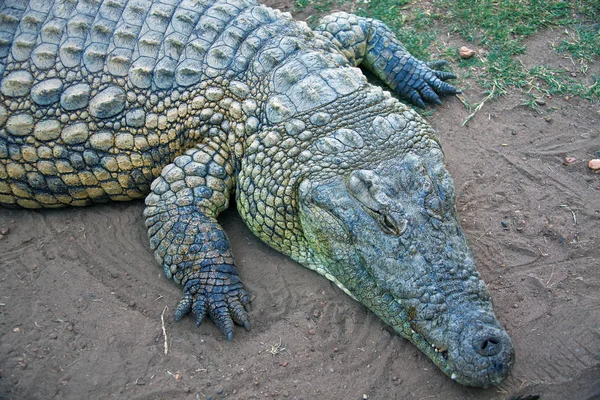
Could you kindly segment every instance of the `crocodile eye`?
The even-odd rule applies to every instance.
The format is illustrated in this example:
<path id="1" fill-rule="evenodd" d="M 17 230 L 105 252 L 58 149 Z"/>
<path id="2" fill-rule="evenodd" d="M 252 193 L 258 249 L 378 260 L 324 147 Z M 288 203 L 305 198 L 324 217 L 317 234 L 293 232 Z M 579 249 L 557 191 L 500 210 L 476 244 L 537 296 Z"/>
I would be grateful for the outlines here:
<path id="1" fill-rule="evenodd" d="M 380 213 L 377 219 L 380 226 L 385 233 L 397 236 L 401 236 L 406 232 L 408 224 L 406 219 L 402 218 L 396 218 L 396 216 L 390 213 Z"/>
<path id="2" fill-rule="evenodd" d="M 386 227 L 392 230 L 395 228 L 395 227 L 392 221 L 388 215 L 386 215 L 383 217 L 383 221 Z"/>

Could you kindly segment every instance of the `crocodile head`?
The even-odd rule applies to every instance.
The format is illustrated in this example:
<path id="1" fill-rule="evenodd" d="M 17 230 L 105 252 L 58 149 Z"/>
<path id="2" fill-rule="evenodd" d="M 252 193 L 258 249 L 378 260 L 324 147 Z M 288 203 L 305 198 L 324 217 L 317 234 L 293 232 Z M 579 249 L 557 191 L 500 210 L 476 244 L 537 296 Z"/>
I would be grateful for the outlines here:
<path id="1" fill-rule="evenodd" d="M 299 186 L 300 221 L 311 253 L 311 260 L 306 263 L 336 283 L 348 293 L 370 309 L 427 355 L 446 374 L 461 384 L 478 387 L 486 387 L 499 384 L 508 374 L 514 358 L 512 345 L 509 337 L 494 315 L 489 291 L 477 272 L 463 232 L 455 218 L 453 181 L 444 167 L 442 150 L 438 147 L 406 154 L 362 169 L 348 170 L 326 178 L 307 175 Z"/>

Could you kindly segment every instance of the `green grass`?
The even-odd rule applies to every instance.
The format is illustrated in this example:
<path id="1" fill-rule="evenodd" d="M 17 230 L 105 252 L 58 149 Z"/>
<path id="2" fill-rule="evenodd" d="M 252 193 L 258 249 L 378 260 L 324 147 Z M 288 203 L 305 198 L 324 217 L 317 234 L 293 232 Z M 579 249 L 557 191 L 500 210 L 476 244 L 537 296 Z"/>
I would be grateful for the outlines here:
<path id="1" fill-rule="evenodd" d="M 380 19 L 396 32 L 397 36 L 414 56 L 428 61 L 431 53 L 436 53 L 452 62 L 463 79 L 475 80 L 483 89 L 489 99 L 515 89 L 523 91 L 527 97 L 549 95 L 578 96 L 600 103 L 600 76 L 585 80 L 589 65 L 600 60 L 600 1 L 596 0 L 434 0 L 430 2 L 403 0 L 354 0 L 353 8 L 356 14 Z M 570 62 L 579 74 L 567 69 L 553 69 L 546 65 L 538 65 L 527 69 L 518 58 L 527 51 L 525 39 L 543 29 L 551 29 L 557 32 L 565 32 L 565 39 L 552 45 L 557 57 L 571 58 Z M 461 36 L 470 48 L 485 49 L 483 53 L 469 60 L 463 60 L 459 57 L 457 48 L 441 46 L 437 38 L 450 31 Z M 344 0 L 297 0 L 297 9 L 310 5 L 320 13 L 325 13 L 344 3 Z M 309 23 L 318 21 L 319 16 L 315 16 Z M 463 80 L 459 85 L 469 85 Z M 526 104 L 534 104 L 527 100 Z"/>
<path id="2" fill-rule="evenodd" d="M 551 0 L 436 0 L 435 4 L 441 17 L 441 22 L 447 26 L 449 30 L 459 34 L 474 45 L 486 48 L 488 53 L 472 64 L 481 71 L 478 77 L 478 82 L 486 91 L 494 96 L 504 94 L 511 88 L 519 88 L 529 93 L 533 91 L 548 95 L 575 95 L 592 100 L 599 101 L 597 78 L 592 85 L 587 86 L 581 81 L 573 78 L 568 70 L 560 69 L 552 69 L 541 64 L 527 70 L 516 57 L 525 53 L 524 39 L 543 28 L 556 29 L 566 29 L 573 32 L 569 41 L 565 41 L 555 48 L 562 54 L 556 57 L 566 56 L 575 59 L 581 66 L 580 70 L 585 73 L 588 63 L 594 62 L 600 54 L 600 26 L 597 15 L 600 15 L 600 3 L 595 0 L 565 1 Z"/>
<path id="3" fill-rule="evenodd" d="M 574 29 L 566 30 L 569 38 L 562 41 L 555 49 L 557 51 L 561 53 L 568 53 L 582 64 L 594 62 L 594 59 L 600 57 L 600 23 L 593 24 L 575 26 Z M 598 17 L 600 20 L 600 15 Z"/>

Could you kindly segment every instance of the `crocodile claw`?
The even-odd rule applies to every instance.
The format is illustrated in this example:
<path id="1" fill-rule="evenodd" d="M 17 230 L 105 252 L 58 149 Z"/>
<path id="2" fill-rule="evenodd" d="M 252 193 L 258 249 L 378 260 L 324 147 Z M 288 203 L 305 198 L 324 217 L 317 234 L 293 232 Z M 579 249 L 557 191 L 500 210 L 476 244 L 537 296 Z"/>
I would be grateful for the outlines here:
<path id="1" fill-rule="evenodd" d="M 195 317 L 197 326 L 201 325 L 207 314 L 228 340 L 232 340 L 234 324 L 243 326 L 246 330 L 250 329 L 249 319 L 245 308 L 249 303 L 249 297 L 239 279 L 212 279 L 190 278 L 184 286 L 184 295 L 175 310 L 175 319 L 178 321 L 191 312 Z"/>
<path id="2" fill-rule="evenodd" d="M 436 70 L 448 63 L 444 60 L 439 60 L 428 62 L 421 61 L 409 55 L 409 59 L 395 77 L 393 81 L 393 87 L 395 84 L 395 91 L 400 95 L 406 98 L 413 104 L 421 108 L 425 108 L 426 102 L 429 103 L 441 104 L 440 96 L 457 94 L 462 92 L 454 86 L 446 82 L 447 79 L 455 79 L 457 76 L 450 72 Z"/>

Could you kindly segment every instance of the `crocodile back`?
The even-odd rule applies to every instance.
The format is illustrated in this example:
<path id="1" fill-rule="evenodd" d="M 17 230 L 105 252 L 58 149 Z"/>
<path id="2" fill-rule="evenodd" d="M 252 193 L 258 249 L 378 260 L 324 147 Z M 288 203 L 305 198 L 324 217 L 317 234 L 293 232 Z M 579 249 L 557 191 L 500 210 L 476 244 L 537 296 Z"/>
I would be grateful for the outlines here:
<path id="1" fill-rule="evenodd" d="M 309 36 L 310 30 L 295 23 L 289 16 L 247 0 L 167 0 L 150 2 L 142 0 L 34 0 L 29 2 L 6 0 L 0 7 L 0 180 L 0 204 L 28 207 L 49 207 L 138 198 L 148 193 L 150 183 L 165 165 L 192 145 L 211 135 L 244 134 L 243 119 L 259 108 L 260 92 L 266 91 L 262 77 L 298 47 L 297 40 L 287 50 L 281 45 L 283 36 Z"/>

